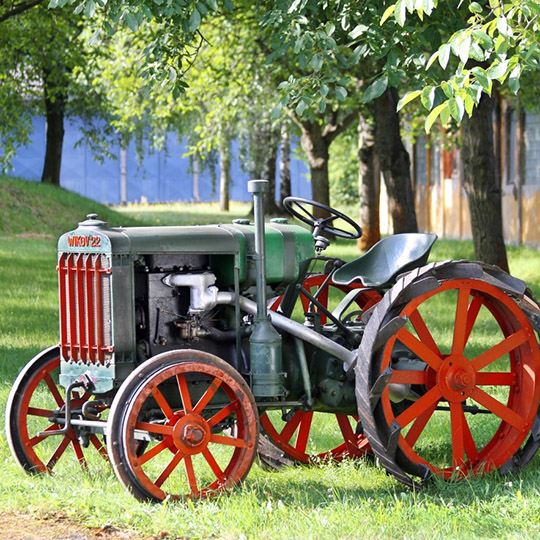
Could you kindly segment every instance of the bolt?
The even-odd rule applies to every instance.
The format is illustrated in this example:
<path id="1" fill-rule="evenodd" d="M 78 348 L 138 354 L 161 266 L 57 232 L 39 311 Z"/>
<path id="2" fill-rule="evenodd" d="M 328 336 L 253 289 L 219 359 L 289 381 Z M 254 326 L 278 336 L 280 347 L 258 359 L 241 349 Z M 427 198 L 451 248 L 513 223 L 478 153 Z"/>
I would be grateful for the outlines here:
<path id="1" fill-rule="evenodd" d="M 204 438 L 204 432 L 201 428 L 197 426 L 193 426 L 188 424 L 184 428 L 182 434 L 182 440 L 185 444 L 189 446 L 194 447 L 201 443 Z"/>

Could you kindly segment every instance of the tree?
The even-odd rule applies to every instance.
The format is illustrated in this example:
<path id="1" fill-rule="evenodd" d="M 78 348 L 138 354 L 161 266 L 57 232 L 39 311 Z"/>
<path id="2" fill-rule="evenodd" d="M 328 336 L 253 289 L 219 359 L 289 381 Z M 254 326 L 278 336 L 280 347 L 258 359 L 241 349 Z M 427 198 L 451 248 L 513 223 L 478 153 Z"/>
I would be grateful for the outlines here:
<path id="1" fill-rule="evenodd" d="M 84 73 L 89 60 L 80 37 L 82 26 L 80 18 L 67 9 L 50 10 L 38 3 L 22 3 L 18 7 L 26 6 L 26 10 L 16 11 L 17 6 L 5 12 L 0 37 L 0 77 L 2 81 L 0 96 L 3 105 L 0 109 L 0 127 L 1 163 L 6 170 L 18 146 L 27 142 L 32 129 L 32 114 L 45 114 L 47 127 L 45 155 L 42 176 L 43 182 L 59 185 L 65 118 L 70 115 L 84 116 L 88 121 L 102 113 L 101 105 L 102 101 L 93 90 Z M 100 128 L 100 137 L 107 133 L 107 129 Z M 94 126 L 90 122 L 88 132 L 89 136 Z"/>

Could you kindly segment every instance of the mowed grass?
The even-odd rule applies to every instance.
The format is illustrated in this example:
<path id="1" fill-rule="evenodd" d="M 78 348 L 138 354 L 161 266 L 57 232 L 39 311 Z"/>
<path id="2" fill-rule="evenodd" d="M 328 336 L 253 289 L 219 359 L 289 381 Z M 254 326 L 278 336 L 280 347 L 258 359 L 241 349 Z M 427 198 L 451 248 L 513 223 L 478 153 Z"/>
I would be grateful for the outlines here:
<path id="1" fill-rule="evenodd" d="M 107 463 L 94 452 L 89 451 L 89 469 L 82 472 L 73 455 L 62 458 L 52 476 L 27 476 L 16 464 L 9 451 L 4 426 L 0 423 L 0 459 L 2 478 L 0 485 L 0 508 L 21 510 L 37 514 L 61 512 L 88 525 L 110 525 L 164 538 L 343 539 L 366 538 L 537 538 L 540 534 L 540 462 L 538 457 L 517 476 L 492 475 L 460 482 L 435 481 L 420 492 L 410 491 L 388 476 L 370 460 L 290 468 L 280 472 L 271 472 L 255 464 L 243 485 L 230 493 L 202 502 L 151 504 L 139 503 L 121 487 Z M 0 192 L 7 184 L 14 193 L 0 201 L 0 215 L 7 215 L 6 200 L 24 201 L 12 215 L 20 223 L 2 221 L 0 232 L 0 411 L 3 417 L 8 392 L 17 374 L 30 357 L 58 341 L 56 274 L 56 237 L 96 208 L 95 204 L 63 191 L 32 184 L 28 192 L 26 183 L 0 180 Z M 540 253 L 528 248 L 509 248 L 512 273 L 524 279 L 540 298 Z M 218 213 L 216 207 L 208 207 L 198 222 L 195 206 L 166 206 L 160 224 L 182 223 L 189 210 L 191 223 L 226 222 L 231 216 Z M 149 207 L 126 207 L 118 214 L 106 208 L 98 208 L 99 215 L 105 212 L 111 225 L 157 221 L 161 208 Z M 472 258 L 472 245 L 468 242 L 438 241 L 433 251 L 431 260 Z M 357 255 L 354 243 L 336 242 L 332 253 L 349 259 Z M 35 205 L 44 214 L 49 203 L 63 197 L 65 201 L 53 211 L 57 214 L 46 222 L 32 210 Z M 451 316 L 441 311 L 441 331 L 450 331 Z M 233 211 L 241 218 L 249 212 L 250 205 L 241 205 Z M 436 446 L 445 442 L 435 439 L 431 443 Z"/>

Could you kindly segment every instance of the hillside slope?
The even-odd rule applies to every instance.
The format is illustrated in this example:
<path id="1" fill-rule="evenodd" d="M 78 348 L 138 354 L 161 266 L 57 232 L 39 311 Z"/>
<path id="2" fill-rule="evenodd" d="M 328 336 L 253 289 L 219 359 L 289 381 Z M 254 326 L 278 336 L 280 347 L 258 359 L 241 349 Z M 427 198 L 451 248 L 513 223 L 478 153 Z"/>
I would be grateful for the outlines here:
<path id="1" fill-rule="evenodd" d="M 108 222 L 112 226 L 121 226 L 139 225 L 143 223 L 132 217 L 121 214 L 101 204 L 64 189 L 31 181 L 27 181 L 0 175 L 0 235 L 48 236 L 57 237 L 64 232 L 73 229 L 90 213 L 97 213 L 101 219 Z"/>

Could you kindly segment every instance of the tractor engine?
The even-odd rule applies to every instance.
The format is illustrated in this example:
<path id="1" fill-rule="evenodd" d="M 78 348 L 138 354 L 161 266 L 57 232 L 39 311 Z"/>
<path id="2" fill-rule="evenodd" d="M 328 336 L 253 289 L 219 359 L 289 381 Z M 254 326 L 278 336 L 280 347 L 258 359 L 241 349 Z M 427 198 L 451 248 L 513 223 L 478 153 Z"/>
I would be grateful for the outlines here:
<path id="1" fill-rule="evenodd" d="M 237 306 L 216 305 L 217 293 L 225 291 L 249 298 L 255 294 L 256 277 L 254 257 L 255 241 L 254 226 L 247 220 L 236 220 L 231 225 L 111 228 L 92 214 L 77 229 L 63 235 L 58 242 L 58 259 L 60 314 L 61 383 L 65 388 L 83 376 L 90 380 L 96 394 L 105 394 L 116 389 L 135 367 L 148 358 L 173 349 L 195 349 L 218 355 L 243 374 L 249 373 L 249 356 L 248 335 L 252 321 Z M 286 285 L 298 279 L 300 263 L 313 256 L 314 239 L 308 230 L 280 219 L 266 225 L 265 233 L 267 249 L 266 272 L 269 297 L 280 294 Z"/>

